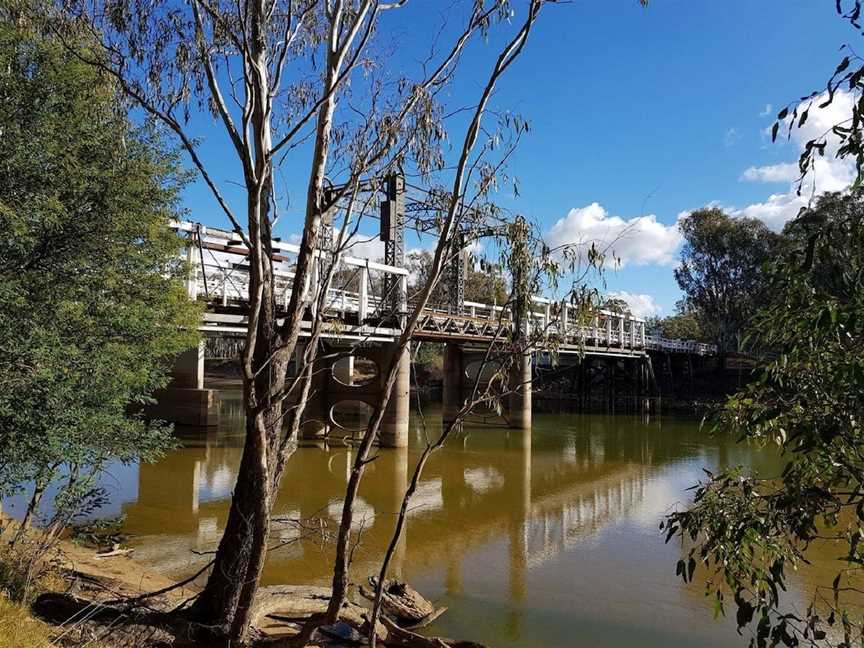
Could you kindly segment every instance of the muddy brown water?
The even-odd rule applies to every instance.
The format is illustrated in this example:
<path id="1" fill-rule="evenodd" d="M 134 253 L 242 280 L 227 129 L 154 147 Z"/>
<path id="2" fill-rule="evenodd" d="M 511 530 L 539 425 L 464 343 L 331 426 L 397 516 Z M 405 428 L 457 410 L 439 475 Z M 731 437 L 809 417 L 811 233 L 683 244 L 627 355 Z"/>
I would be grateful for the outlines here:
<path id="1" fill-rule="evenodd" d="M 702 470 L 744 464 L 766 476 L 777 474 L 780 464 L 775 452 L 752 449 L 701 431 L 696 420 L 665 417 L 537 414 L 531 433 L 509 430 L 497 423 L 471 423 L 430 461 L 412 505 L 406 534 L 397 551 L 393 572 L 448 609 L 431 630 L 444 635 L 479 641 L 491 646 L 745 646 L 749 636 L 737 636 L 732 619 L 714 619 L 700 584 L 685 585 L 674 575 L 681 544 L 665 544 L 657 526 L 665 513 L 690 501 L 689 487 L 704 476 Z M 137 560 L 172 577 L 190 575 L 207 561 L 219 538 L 240 458 L 243 424 L 238 392 L 225 391 L 220 428 L 208 432 L 179 430 L 181 445 L 155 464 L 112 468 L 104 482 L 112 497 L 102 514 L 123 516 Z M 276 506 L 280 523 L 264 575 L 265 583 L 329 584 L 332 544 L 322 529 L 334 530 L 354 450 L 339 444 L 329 447 L 301 447 L 290 460 Z M 433 406 L 412 414 L 410 447 L 406 450 L 382 450 L 367 470 L 358 501 L 356 530 L 360 538 L 351 571 L 356 581 L 374 572 L 390 536 L 402 493 L 424 437 L 440 430 L 440 411 Z M 793 576 L 789 600 L 801 606 L 800 586 L 829 573 L 829 562 L 837 552 L 828 547 L 808 576 Z"/>

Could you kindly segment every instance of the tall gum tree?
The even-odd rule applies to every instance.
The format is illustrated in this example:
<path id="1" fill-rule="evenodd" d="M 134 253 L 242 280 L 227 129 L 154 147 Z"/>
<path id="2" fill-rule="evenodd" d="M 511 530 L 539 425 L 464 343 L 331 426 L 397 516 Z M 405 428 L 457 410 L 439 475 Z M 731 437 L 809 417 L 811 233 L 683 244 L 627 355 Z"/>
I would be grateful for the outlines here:
<path id="1" fill-rule="evenodd" d="M 399 313 L 403 323 L 393 363 L 384 370 L 386 389 L 360 444 L 348 484 L 338 537 L 329 619 L 337 615 L 345 596 L 353 503 L 396 378 L 398 358 L 407 347 L 420 314 L 455 249 L 466 214 L 478 213 L 498 186 L 502 170 L 526 126 L 524 120 L 500 117 L 494 133 L 482 125 L 499 80 L 522 52 L 541 9 L 556 0 L 467 0 L 453 4 L 440 31 L 429 30 L 424 20 L 416 21 L 418 42 L 427 37 L 428 56 L 417 65 L 397 65 L 386 46 L 394 31 L 391 16 L 419 10 L 410 0 L 164 0 L 60 0 L 52 25 L 62 37 L 70 27 L 88 30 L 101 47 L 94 53 L 71 48 L 82 60 L 112 76 L 132 102 L 175 134 L 203 181 L 249 251 L 249 313 L 243 364 L 243 393 L 246 422 L 245 443 L 228 519 L 209 578 L 193 609 L 198 620 L 237 643 L 247 643 L 253 602 L 267 551 L 271 508 L 307 402 L 322 325 L 322 298 L 335 272 L 335 258 L 349 247 L 385 175 L 401 170 L 438 187 L 440 223 L 429 277 L 407 313 Z M 273 227 L 281 212 L 276 170 L 306 178 L 304 217 L 290 300 L 283 322 L 277 322 L 274 288 Z M 206 110 L 218 121 L 241 174 L 246 204 L 234 206 L 206 162 L 192 131 Z M 468 52 L 486 62 L 478 95 L 454 106 L 449 88 Z M 296 379 L 287 379 L 287 366 L 296 349 L 304 318 L 311 321 L 311 337 L 301 357 Z M 321 248 L 329 249 L 322 273 Z"/>

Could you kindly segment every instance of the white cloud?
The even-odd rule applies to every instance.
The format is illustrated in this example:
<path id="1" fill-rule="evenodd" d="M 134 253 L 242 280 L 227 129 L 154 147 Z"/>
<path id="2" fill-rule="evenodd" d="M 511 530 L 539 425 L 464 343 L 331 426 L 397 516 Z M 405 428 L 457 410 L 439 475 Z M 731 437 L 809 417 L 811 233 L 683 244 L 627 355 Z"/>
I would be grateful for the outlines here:
<path id="1" fill-rule="evenodd" d="M 352 236 L 346 244 L 344 256 L 364 259 L 368 258 L 372 261 L 383 262 L 385 254 L 385 245 L 376 234 L 363 234 L 359 233 Z M 297 233 L 293 233 L 288 238 L 288 242 L 295 245 L 299 245 L 302 239 L 301 235 Z M 338 239 L 339 231 L 334 228 L 332 234 L 334 242 Z"/>
<path id="2" fill-rule="evenodd" d="M 628 304 L 633 315 L 637 317 L 644 318 L 657 315 L 662 311 L 662 307 L 654 302 L 653 296 L 646 294 L 636 294 L 623 291 L 617 291 L 608 293 L 609 297 L 623 300 Z"/>
<path id="3" fill-rule="evenodd" d="M 841 90 L 835 93 L 832 103 L 824 108 L 818 108 L 819 104 L 824 102 L 827 97 L 826 92 L 814 99 L 808 113 L 808 118 L 803 128 L 793 128 L 791 134 L 791 140 L 797 144 L 802 151 L 805 142 L 821 137 L 835 125 L 851 118 L 855 98 L 846 91 Z M 828 146 L 826 150 L 826 157 L 833 158 L 839 146 L 839 139 L 832 135 L 828 140 Z M 778 139 L 783 135 L 784 129 L 781 125 L 781 132 Z M 786 120 L 787 126 L 791 117 Z"/>
<path id="4" fill-rule="evenodd" d="M 745 170 L 741 177 L 742 180 L 750 182 L 763 182 L 767 183 L 776 182 L 791 182 L 797 179 L 800 175 L 797 163 L 782 163 L 778 164 L 757 167 L 752 166 Z"/>
<path id="5" fill-rule="evenodd" d="M 385 255 L 385 243 L 376 235 L 372 235 L 356 234 L 347 244 L 344 254 L 346 256 L 364 259 L 369 259 L 373 261 L 383 262 Z"/>
<path id="6" fill-rule="evenodd" d="M 749 205 L 740 209 L 734 208 L 728 210 L 731 215 L 739 217 L 746 217 L 761 220 L 771 229 L 778 232 L 782 230 L 785 223 L 795 217 L 803 206 L 807 205 L 807 200 L 798 196 L 793 192 L 785 194 L 773 194 L 766 201 Z"/>
<path id="7" fill-rule="evenodd" d="M 778 139 L 788 136 L 795 150 L 796 161 L 758 167 L 754 166 L 745 170 L 740 179 L 753 182 L 789 182 L 789 191 L 773 194 L 764 201 L 729 210 L 733 215 L 757 218 L 777 232 L 818 194 L 845 190 L 855 178 L 855 169 L 853 160 L 839 160 L 835 157 L 840 144 L 838 137 L 829 134 L 824 157 L 817 157 L 814 167 L 805 180 L 798 196 L 798 181 L 799 175 L 797 159 L 808 141 L 821 138 L 835 125 L 851 117 L 854 99 L 848 92 L 838 91 L 830 105 L 822 109 L 817 106 L 826 99 L 824 95 L 814 99 L 808 113 L 808 118 L 803 127 L 787 131 L 791 116 L 781 127 Z"/>
<path id="8" fill-rule="evenodd" d="M 586 245 L 593 243 L 601 250 L 610 250 L 621 260 L 621 267 L 628 264 L 641 265 L 673 265 L 676 260 L 676 253 L 682 241 L 677 225 L 666 225 L 658 221 L 655 215 L 640 216 L 629 219 L 611 215 L 599 204 L 595 202 L 584 207 L 571 209 L 567 216 L 557 221 L 545 235 L 547 243 L 553 248 L 564 245 Z"/>
<path id="9" fill-rule="evenodd" d="M 771 103 L 767 103 L 764 108 L 759 114 L 759 116 L 764 117 L 765 117 L 771 114 L 773 110 L 773 106 Z"/>

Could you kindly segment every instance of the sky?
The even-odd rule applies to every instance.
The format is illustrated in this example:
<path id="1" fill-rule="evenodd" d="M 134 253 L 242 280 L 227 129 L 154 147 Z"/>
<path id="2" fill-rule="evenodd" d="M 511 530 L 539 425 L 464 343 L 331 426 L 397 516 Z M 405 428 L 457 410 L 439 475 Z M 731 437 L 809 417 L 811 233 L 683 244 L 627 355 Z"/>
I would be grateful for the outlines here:
<path id="1" fill-rule="evenodd" d="M 577 0 L 544 9 L 523 55 L 508 72 L 493 99 L 495 109 L 516 111 L 531 122 L 531 130 L 512 159 L 509 172 L 519 178 L 519 198 L 505 190 L 495 201 L 535 221 L 550 244 L 590 239 L 611 242 L 622 267 L 606 272 L 607 291 L 627 300 L 637 315 L 671 315 L 681 295 L 673 276 L 683 242 L 675 223 L 684 213 L 708 205 L 718 205 L 735 215 L 759 218 L 776 231 L 804 204 L 794 193 L 795 164 L 803 142 L 849 114 L 851 101 L 844 95 L 823 112 L 812 111 L 807 126 L 788 141 L 771 144 L 769 131 L 778 110 L 788 102 L 823 86 L 843 55 L 838 49 L 845 43 L 856 45 L 860 36 L 835 13 L 833 0 L 652 0 L 645 10 L 634 0 Z M 446 19 L 450 6 L 446 0 L 413 0 L 384 26 L 392 40 L 379 46 L 403 66 L 421 58 L 417 35 Z M 202 155 L 233 203 L 240 202 L 239 173 L 218 127 L 208 116 L 198 115 L 195 135 L 200 138 Z M 453 85 L 452 103 L 469 104 L 498 41 L 494 38 L 469 50 L 463 76 Z M 283 170 L 285 205 L 278 232 L 287 239 L 301 231 L 305 175 L 301 162 L 297 176 Z M 183 200 L 189 218 L 207 224 L 224 226 L 228 223 L 200 180 L 184 191 Z M 820 162 L 815 175 L 817 191 L 843 189 L 853 177 L 849 163 L 830 159 Z M 423 246 L 431 242 L 413 241 L 408 245 Z"/>

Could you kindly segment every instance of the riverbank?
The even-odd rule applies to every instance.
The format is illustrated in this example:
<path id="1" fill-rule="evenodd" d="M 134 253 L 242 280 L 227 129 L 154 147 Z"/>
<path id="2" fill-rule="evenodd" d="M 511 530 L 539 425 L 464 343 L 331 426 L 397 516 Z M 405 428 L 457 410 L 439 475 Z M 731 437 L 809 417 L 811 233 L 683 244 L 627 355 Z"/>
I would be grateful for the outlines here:
<path id="1" fill-rule="evenodd" d="M 134 601 L 154 592 L 165 592 L 148 600 L 148 605 L 158 609 L 171 609 L 194 595 L 196 588 L 186 585 L 177 588 L 174 581 L 138 562 L 125 550 L 107 550 L 84 546 L 64 538 L 38 559 L 28 603 L 14 602 L 8 595 L 16 570 L 21 568 L 21 559 L 27 559 L 27 539 L 18 542 L 25 545 L 14 553 L 7 548 L 15 526 L 6 518 L 0 540 L 5 551 L 0 556 L 0 646 L 14 646 L 18 648 L 40 648 L 59 645 L 95 648 L 117 648 L 129 646 L 156 646 L 168 636 L 157 628 L 106 622 L 98 609 L 111 603 Z M 79 604 L 89 610 L 82 615 Z"/>
<path id="2" fill-rule="evenodd" d="M 116 547 L 106 550 L 81 546 L 68 540 L 59 541 L 39 562 L 38 575 L 28 604 L 13 602 L 6 594 L 7 583 L 2 579 L 14 573 L 16 565 L 9 563 L 9 555 L 0 555 L 0 645 L 21 648 L 46 648 L 59 645 L 84 648 L 164 648 L 168 646 L 211 646 L 211 640 L 201 638 L 201 627 L 189 622 L 184 613 L 200 589 L 194 585 L 194 579 L 176 582 L 136 561 L 130 554 L 135 550 Z M 299 646 L 297 640 L 308 620 L 324 614 L 330 597 L 330 589 L 322 587 L 281 585 L 259 588 L 252 614 L 252 646 Z M 388 611 L 427 609 L 429 618 L 414 618 L 412 627 L 423 627 L 439 616 L 447 608 L 436 608 L 404 584 L 385 583 L 384 610 L 376 634 L 381 645 L 411 648 L 484 648 L 479 644 L 420 635 L 403 626 L 399 616 L 388 617 Z M 350 599 L 343 605 L 338 624 L 318 628 L 302 646 L 322 648 L 360 642 L 368 632 L 369 592 L 360 587 L 368 602 L 360 604 Z M 7 521 L 0 542 L 7 547 L 13 525 Z M 394 592 L 413 592 L 408 598 Z"/>

